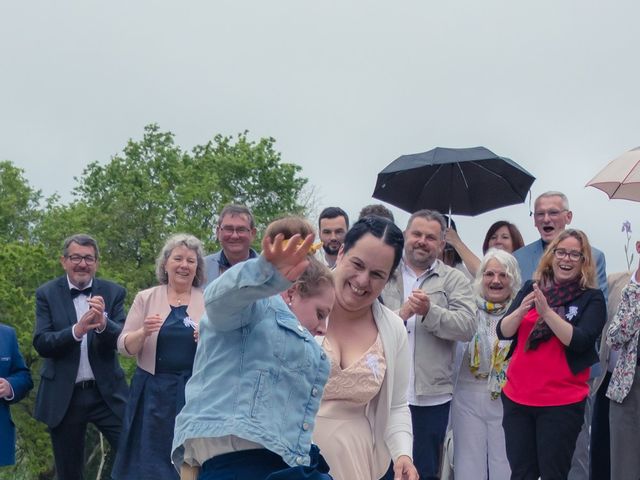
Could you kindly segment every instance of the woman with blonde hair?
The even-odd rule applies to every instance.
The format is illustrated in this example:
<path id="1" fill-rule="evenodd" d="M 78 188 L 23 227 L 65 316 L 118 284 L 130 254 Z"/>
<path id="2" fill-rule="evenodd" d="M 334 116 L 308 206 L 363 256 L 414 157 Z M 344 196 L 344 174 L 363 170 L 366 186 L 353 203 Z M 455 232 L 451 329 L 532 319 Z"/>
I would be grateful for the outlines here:
<path id="1" fill-rule="evenodd" d="M 595 345 L 606 321 L 606 306 L 604 296 L 596 284 L 594 263 L 588 238 L 581 230 L 569 229 L 563 231 L 550 243 L 541 259 L 532 281 L 525 283 L 497 328 L 498 338 L 513 340 L 510 351 L 511 358 L 507 374 L 507 381 L 502 391 L 504 413 L 503 418 L 507 455 L 512 472 L 511 479 L 560 479 L 568 477 L 577 437 L 582 426 L 586 399 L 589 393 L 588 380 L 591 366 L 598 361 Z"/>

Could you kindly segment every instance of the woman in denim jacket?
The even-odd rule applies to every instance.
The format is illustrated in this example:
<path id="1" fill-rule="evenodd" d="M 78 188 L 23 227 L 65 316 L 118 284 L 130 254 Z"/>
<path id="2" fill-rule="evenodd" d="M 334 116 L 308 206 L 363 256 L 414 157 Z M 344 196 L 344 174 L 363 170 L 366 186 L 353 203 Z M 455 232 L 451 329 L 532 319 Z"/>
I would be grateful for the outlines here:
<path id="1" fill-rule="evenodd" d="M 200 321 L 200 336 L 192 377 L 186 388 L 186 405 L 176 419 L 172 458 L 177 468 L 201 467 L 199 479 L 329 479 L 328 467 L 311 441 L 315 418 L 329 372 L 329 361 L 312 336 L 323 332 L 335 298 L 333 282 L 330 271 L 308 255 L 314 237 L 311 225 L 301 217 L 287 217 L 271 224 L 265 233 L 262 255 L 236 265 L 207 287 L 205 294 L 206 315 Z"/>

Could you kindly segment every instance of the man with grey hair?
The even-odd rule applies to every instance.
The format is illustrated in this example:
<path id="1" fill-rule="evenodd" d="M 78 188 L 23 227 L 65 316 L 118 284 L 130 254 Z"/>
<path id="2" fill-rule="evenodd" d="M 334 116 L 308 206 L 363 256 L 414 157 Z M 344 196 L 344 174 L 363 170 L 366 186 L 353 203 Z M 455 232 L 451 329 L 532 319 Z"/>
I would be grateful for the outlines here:
<path id="1" fill-rule="evenodd" d="M 476 307 L 470 283 L 463 273 L 446 265 L 438 259 L 445 244 L 446 223 L 443 216 L 436 211 L 420 210 L 411 216 L 404 234 L 405 240 L 404 255 L 399 267 L 383 291 L 382 298 L 386 306 L 396 311 L 406 324 L 409 338 L 410 355 L 408 400 L 412 417 L 414 436 L 413 460 L 422 480 L 438 479 L 441 463 L 441 453 L 447 425 L 453 389 L 454 361 L 457 341 L 470 341 L 475 331 Z"/>
<path id="2" fill-rule="evenodd" d="M 556 191 L 547 191 L 536 198 L 534 205 L 534 224 L 540 234 L 541 238 L 517 250 L 513 254 L 518 261 L 523 281 L 531 279 L 548 244 L 572 222 L 573 214 L 569 207 L 568 198 L 563 193 Z M 596 271 L 598 284 L 606 298 L 607 292 L 606 264 L 604 254 L 599 250 L 592 247 L 592 254 L 596 264 Z"/>
<path id="3" fill-rule="evenodd" d="M 100 260 L 97 242 L 90 235 L 76 234 L 65 240 L 60 261 L 65 274 L 40 286 L 36 292 L 36 322 L 33 345 L 43 360 L 40 383 L 36 399 L 34 417 L 48 426 L 52 442 L 57 476 L 61 480 L 83 479 L 85 433 L 88 423 L 93 423 L 107 438 L 114 452 L 117 448 L 128 392 L 128 388 L 116 354 L 116 343 L 125 321 L 124 301 L 127 291 L 115 283 L 94 277 Z"/>
<path id="4" fill-rule="evenodd" d="M 232 266 L 248 259 L 257 257 L 257 252 L 252 249 L 251 245 L 257 235 L 253 215 L 247 206 L 235 204 L 228 204 L 221 210 L 218 220 L 216 230 L 216 236 L 222 248 L 218 251 L 205 257 L 206 281 L 207 285 L 214 280 L 222 273 Z"/>
<path id="5" fill-rule="evenodd" d="M 539 239 L 517 250 L 513 254 L 519 265 L 523 283 L 531 279 L 548 244 L 571 223 L 573 216 L 567 196 L 560 191 L 547 191 L 537 197 L 534 204 L 534 224 L 540 234 Z M 593 397 L 589 395 L 585 409 L 585 422 L 577 440 L 571 470 L 568 477 L 569 480 L 589 480 L 589 434 L 593 405 Z M 595 262 L 596 273 L 598 285 L 607 299 L 608 291 L 605 255 L 592 245 L 592 256 Z M 591 379 L 596 378 L 600 372 L 600 365 L 596 364 L 591 371 Z"/>

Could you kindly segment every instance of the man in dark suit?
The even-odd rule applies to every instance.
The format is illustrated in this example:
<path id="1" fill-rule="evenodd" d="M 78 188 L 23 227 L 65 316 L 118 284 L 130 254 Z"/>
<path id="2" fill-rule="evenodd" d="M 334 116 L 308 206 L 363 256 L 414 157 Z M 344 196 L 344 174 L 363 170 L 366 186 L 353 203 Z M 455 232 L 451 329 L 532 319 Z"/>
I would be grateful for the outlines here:
<path id="1" fill-rule="evenodd" d="M 58 480 L 77 480 L 83 478 L 85 436 L 87 424 L 91 422 L 104 434 L 115 452 L 117 448 L 128 390 L 124 376 L 116 355 L 116 343 L 125 319 L 124 303 L 126 292 L 121 286 L 95 277 L 99 254 L 97 242 L 89 235 L 77 234 L 65 239 L 61 261 L 66 274 L 43 285 L 36 292 L 36 323 L 33 345 L 44 361 L 41 372 L 41 380 L 36 399 L 35 418 L 47 424 L 51 436 Z"/>
<path id="2" fill-rule="evenodd" d="M 15 427 L 11 419 L 9 405 L 17 402 L 26 396 L 29 391 L 33 388 L 33 384 L 30 373 L 19 350 L 15 329 L 0 323 L 0 466 L 11 465 L 15 463 Z"/>

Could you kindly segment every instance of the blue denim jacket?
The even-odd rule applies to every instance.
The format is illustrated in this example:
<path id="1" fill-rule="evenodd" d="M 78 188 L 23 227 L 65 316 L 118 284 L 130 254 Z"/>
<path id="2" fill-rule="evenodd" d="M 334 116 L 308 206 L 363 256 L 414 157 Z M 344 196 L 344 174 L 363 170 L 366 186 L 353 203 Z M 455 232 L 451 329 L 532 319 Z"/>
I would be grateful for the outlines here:
<path id="1" fill-rule="evenodd" d="M 191 378 L 185 387 L 186 404 L 176 419 L 172 453 L 173 462 L 179 468 L 183 461 L 183 444 L 187 439 L 219 437 L 233 435 L 258 443 L 278 454 L 290 465 L 308 465 L 313 427 L 330 369 L 329 360 L 308 330 L 301 325 L 278 293 L 287 289 L 292 284 L 260 255 L 234 266 L 209 285 L 204 293 L 206 312 L 200 322 L 200 335 Z"/>

